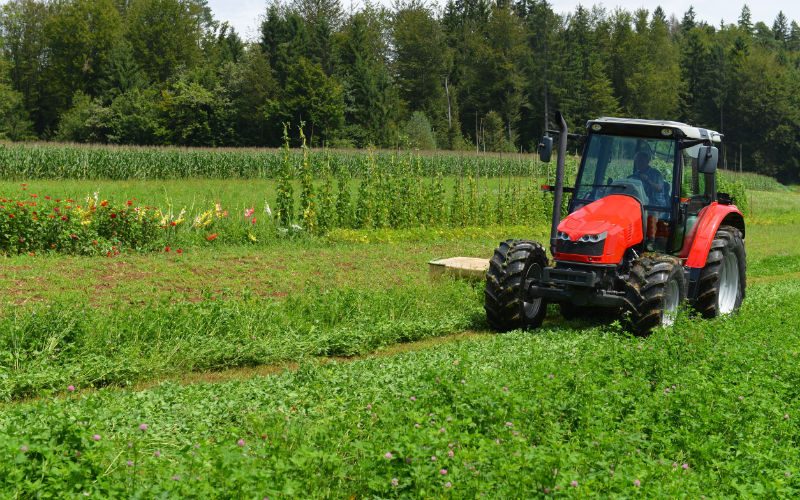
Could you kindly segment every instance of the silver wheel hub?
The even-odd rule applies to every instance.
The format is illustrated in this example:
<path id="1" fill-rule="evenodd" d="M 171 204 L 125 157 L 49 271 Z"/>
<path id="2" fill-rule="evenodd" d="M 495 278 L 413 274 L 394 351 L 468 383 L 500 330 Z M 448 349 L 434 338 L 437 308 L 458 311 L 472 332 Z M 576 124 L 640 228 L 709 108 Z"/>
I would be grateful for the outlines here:
<path id="1" fill-rule="evenodd" d="M 532 299 L 527 296 L 523 298 L 523 312 L 526 319 L 532 319 L 538 314 L 542 306 L 543 298 L 536 298 Z M 531 279 L 541 279 L 542 273 L 542 269 L 540 265 L 535 263 L 531 265 L 526 274 L 526 278 Z"/>
<path id="2" fill-rule="evenodd" d="M 676 319 L 680 302 L 680 291 L 678 282 L 674 279 L 672 279 L 667 282 L 665 289 L 663 314 L 662 319 L 662 326 L 672 326 Z"/>
<path id="3" fill-rule="evenodd" d="M 720 315 L 730 314 L 735 309 L 739 291 L 740 279 L 739 273 L 738 258 L 735 253 L 730 252 L 724 256 L 720 271 L 720 278 L 718 298 L 718 310 Z"/>

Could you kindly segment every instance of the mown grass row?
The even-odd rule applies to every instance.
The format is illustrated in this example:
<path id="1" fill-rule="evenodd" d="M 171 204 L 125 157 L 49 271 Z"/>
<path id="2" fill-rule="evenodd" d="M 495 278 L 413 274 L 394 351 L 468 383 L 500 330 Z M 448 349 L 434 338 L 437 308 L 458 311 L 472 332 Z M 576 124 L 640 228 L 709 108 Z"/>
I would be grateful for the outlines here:
<path id="1" fill-rule="evenodd" d="M 210 295 L 198 303 L 152 304 L 108 310 L 58 303 L 10 311 L 0 321 L 0 400 L 7 400 L 54 391 L 61 392 L 70 384 L 77 387 L 125 385 L 156 376 L 273 363 L 311 356 L 349 356 L 369 352 L 381 346 L 420 339 L 483 326 L 484 318 L 478 291 L 466 283 L 444 282 L 436 285 L 424 284 L 376 291 L 347 288 L 307 290 L 283 300 L 248 298 L 237 300 L 212 300 Z"/>
<path id="2" fill-rule="evenodd" d="M 557 496 L 674 497 L 728 496 L 793 497 L 800 493 L 800 459 L 795 448 L 800 436 L 800 365 L 798 361 L 800 284 L 786 281 L 752 290 L 740 315 L 710 322 L 681 319 L 674 327 L 645 338 L 628 337 L 613 326 L 561 325 L 533 333 L 518 333 L 440 346 L 435 349 L 347 364 L 303 363 L 297 372 L 252 380 L 188 386 L 169 384 L 144 392 L 108 391 L 5 406 L 0 414 L 0 488 L 11 496 L 193 496 L 282 497 L 416 496 L 431 497 L 516 497 Z"/>

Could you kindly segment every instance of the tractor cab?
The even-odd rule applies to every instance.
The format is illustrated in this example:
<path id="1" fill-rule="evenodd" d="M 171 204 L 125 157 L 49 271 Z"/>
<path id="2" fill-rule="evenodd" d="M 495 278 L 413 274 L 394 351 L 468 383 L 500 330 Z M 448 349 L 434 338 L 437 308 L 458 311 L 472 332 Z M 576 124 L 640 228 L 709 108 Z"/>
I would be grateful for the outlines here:
<path id="1" fill-rule="evenodd" d="M 554 252 L 556 260 L 613 264 L 619 262 L 627 249 L 633 248 L 640 252 L 656 252 L 680 256 L 687 234 L 692 232 L 700 211 L 717 199 L 715 173 L 718 154 L 715 145 L 723 139 L 719 133 L 674 122 L 609 118 L 602 118 L 587 123 L 588 136 L 574 188 L 568 190 L 573 194 L 568 207 L 570 215 L 561 222 L 557 232 Z M 625 230 L 619 235 L 620 241 L 605 245 L 606 255 L 592 255 L 591 251 L 582 252 L 581 243 L 594 243 L 600 236 L 609 237 L 607 231 L 597 231 L 612 218 L 624 218 Z"/>

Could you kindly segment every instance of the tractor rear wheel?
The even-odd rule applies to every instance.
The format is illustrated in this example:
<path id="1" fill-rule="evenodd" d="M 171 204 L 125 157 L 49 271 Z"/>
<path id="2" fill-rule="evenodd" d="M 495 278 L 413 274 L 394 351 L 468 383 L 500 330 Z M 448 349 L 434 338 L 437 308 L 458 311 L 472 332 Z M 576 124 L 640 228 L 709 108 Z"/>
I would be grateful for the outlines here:
<path id="1" fill-rule="evenodd" d="M 744 298 L 746 285 L 746 254 L 743 240 L 739 229 L 729 226 L 722 226 L 717 232 L 710 249 L 705 267 L 701 271 L 698 284 L 697 298 L 693 307 L 705 318 L 712 318 L 732 313 L 739 309 Z"/>
<path id="2" fill-rule="evenodd" d="M 529 279 L 539 277 L 548 263 L 545 250 L 540 243 L 524 240 L 506 240 L 495 250 L 487 274 L 485 292 L 485 308 L 489 325 L 494 331 L 507 332 L 515 329 L 536 328 L 540 326 L 546 314 L 547 304 L 544 299 L 526 299 L 524 283 Z"/>
<path id="3" fill-rule="evenodd" d="M 683 267 L 678 259 L 668 256 L 659 256 L 655 257 L 643 257 L 632 264 L 628 280 L 626 284 L 626 295 L 633 308 L 629 311 L 630 326 L 634 333 L 644 336 L 659 326 L 669 326 L 673 324 L 677 315 L 680 304 L 686 299 L 687 290 Z"/>

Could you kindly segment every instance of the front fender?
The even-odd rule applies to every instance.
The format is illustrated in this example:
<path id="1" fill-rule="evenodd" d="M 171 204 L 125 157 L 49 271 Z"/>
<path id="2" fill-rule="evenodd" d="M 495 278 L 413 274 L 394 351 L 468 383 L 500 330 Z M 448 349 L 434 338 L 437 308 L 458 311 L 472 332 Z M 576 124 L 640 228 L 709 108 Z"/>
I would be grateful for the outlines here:
<path id="1" fill-rule="evenodd" d="M 744 218 L 740 210 L 735 205 L 724 205 L 714 202 L 698 213 L 698 222 L 689 237 L 690 241 L 685 265 L 689 268 L 701 268 L 705 267 L 710 249 L 719 227 L 724 223 L 731 225 L 740 229 L 744 236 Z"/>

